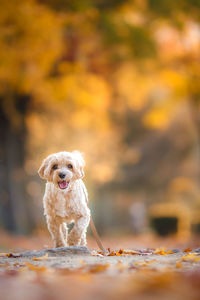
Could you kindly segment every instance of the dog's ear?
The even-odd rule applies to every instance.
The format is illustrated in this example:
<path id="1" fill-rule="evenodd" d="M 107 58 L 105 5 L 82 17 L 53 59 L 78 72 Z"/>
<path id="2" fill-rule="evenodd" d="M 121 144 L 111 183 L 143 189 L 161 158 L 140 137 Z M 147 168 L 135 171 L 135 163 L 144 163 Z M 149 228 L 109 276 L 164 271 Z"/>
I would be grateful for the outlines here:
<path id="1" fill-rule="evenodd" d="M 41 178 L 45 179 L 44 174 L 45 168 L 47 167 L 48 163 L 47 164 L 47 159 L 44 159 L 38 171 L 38 173 Z"/>
<path id="2" fill-rule="evenodd" d="M 43 179 L 47 179 L 47 173 L 46 171 L 49 165 L 50 160 L 51 162 L 52 156 L 51 154 L 50 156 L 49 156 L 45 159 L 43 161 L 38 171 L 39 176 Z"/>
<path id="3" fill-rule="evenodd" d="M 82 153 L 76 150 L 71 153 L 73 154 L 75 161 L 75 167 L 76 177 L 79 178 L 83 178 L 85 174 L 84 173 L 85 159 L 84 161 L 83 155 Z"/>

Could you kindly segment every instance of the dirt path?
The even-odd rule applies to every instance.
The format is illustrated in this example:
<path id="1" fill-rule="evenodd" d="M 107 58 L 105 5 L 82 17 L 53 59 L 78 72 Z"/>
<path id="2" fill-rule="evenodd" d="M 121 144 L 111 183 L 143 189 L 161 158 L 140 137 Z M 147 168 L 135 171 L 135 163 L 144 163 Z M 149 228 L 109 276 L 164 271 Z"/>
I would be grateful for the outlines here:
<path id="1" fill-rule="evenodd" d="M 18 300 L 40 300 L 47 299 L 51 300 L 58 299 L 94 299 L 134 299 L 161 299 L 189 299 L 200 300 L 200 249 L 192 250 L 187 248 L 185 252 L 177 250 L 149 249 L 145 250 L 115 251 L 107 253 L 103 255 L 83 247 L 65 247 L 67 248 L 49 249 L 38 251 L 29 251 L 21 253 L 1 253 L 0 260 L 0 299 L 7 300 L 13 299 Z"/>
<path id="2" fill-rule="evenodd" d="M 176 253 L 164 254 L 157 254 L 145 252 L 140 254 L 127 254 L 115 255 L 115 253 L 110 256 L 108 252 L 106 255 L 99 254 L 93 250 L 89 250 L 85 247 L 64 247 L 66 248 L 49 249 L 38 251 L 28 251 L 20 253 L 8 253 L 0 255 L 0 265 L 2 266 L 8 264 L 14 270 L 18 270 L 18 264 L 24 264 L 28 262 L 36 266 L 44 266 L 47 268 L 56 268 L 69 269 L 73 270 L 84 266 L 83 264 L 90 266 L 98 264 L 108 264 L 112 267 L 121 263 L 127 266 L 136 266 L 145 266 L 148 268 L 154 268 L 159 271 L 169 267 L 177 269 L 181 263 L 182 270 L 198 268 L 200 267 L 200 250 L 197 249 L 188 253 L 179 251 L 176 249 Z"/>

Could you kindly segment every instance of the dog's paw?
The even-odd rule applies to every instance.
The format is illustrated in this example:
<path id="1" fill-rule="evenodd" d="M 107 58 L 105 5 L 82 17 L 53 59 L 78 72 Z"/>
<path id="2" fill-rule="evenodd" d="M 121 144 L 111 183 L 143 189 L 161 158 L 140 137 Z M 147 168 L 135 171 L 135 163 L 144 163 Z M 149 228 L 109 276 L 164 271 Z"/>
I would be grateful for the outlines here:
<path id="1" fill-rule="evenodd" d="M 67 244 L 63 242 L 59 242 L 55 241 L 54 244 L 54 248 L 65 247 L 67 246 Z"/>

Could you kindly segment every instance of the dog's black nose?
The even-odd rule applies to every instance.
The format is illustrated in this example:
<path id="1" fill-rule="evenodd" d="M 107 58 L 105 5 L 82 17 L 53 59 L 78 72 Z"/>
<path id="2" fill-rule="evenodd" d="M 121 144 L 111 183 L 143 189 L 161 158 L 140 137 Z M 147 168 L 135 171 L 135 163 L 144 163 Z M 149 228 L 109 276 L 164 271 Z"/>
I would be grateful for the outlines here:
<path id="1" fill-rule="evenodd" d="M 61 179 L 65 178 L 66 174 L 61 172 L 60 174 L 59 172 L 59 176 Z"/>

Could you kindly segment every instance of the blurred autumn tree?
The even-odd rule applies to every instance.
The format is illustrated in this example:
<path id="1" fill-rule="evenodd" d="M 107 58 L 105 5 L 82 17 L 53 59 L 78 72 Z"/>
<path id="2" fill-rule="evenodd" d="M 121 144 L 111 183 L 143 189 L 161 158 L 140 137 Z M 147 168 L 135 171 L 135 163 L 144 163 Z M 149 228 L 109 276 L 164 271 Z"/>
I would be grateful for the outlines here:
<path id="1" fill-rule="evenodd" d="M 11 1 L 1 0 L 0 25 L 0 117 L 0 143 L 1 162 L 0 177 L 1 201 L 0 208 L 2 225 L 11 230 L 26 231 L 33 227 L 35 221 L 30 203 L 36 186 L 29 184 L 27 193 L 28 174 L 32 167 L 31 160 L 26 161 L 27 156 L 41 158 L 41 152 L 45 154 L 66 147 L 70 149 L 74 147 L 82 149 L 86 153 L 90 168 L 90 177 L 100 185 L 106 182 L 112 183 L 110 189 L 132 189 L 136 187 L 140 190 L 145 186 L 150 189 L 167 187 L 171 177 L 179 175 L 178 171 L 174 173 L 174 165 L 179 166 L 191 150 L 190 129 L 184 138 L 185 125 L 181 128 L 183 139 L 174 144 L 173 134 L 176 121 L 177 107 L 189 105 L 191 109 L 193 125 L 196 136 L 200 136 L 199 127 L 199 108 L 200 88 L 199 47 L 200 43 L 198 22 L 200 17 L 200 4 L 198 0 L 169 1 L 147 0 L 140 1 L 104 0 L 87 1 L 81 0 L 74 1 L 62 0 L 15 0 Z M 177 129 L 176 136 L 180 135 L 181 130 Z M 161 177 L 160 169 L 165 170 Z"/>
<path id="2" fill-rule="evenodd" d="M 0 138 L 1 142 L 0 146 L 1 162 L 0 176 L 1 196 L 1 220 L 5 227 L 11 230 L 16 230 L 20 232 L 27 231 L 32 224 L 31 211 L 27 203 L 28 199 L 25 188 L 26 176 L 24 169 L 24 162 L 26 153 L 25 149 L 27 134 L 26 121 L 26 117 L 33 104 L 33 100 L 38 86 L 42 85 L 52 71 L 53 67 L 61 52 L 61 29 L 60 22 L 54 13 L 47 8 L 38 4 L 34 1 L 21 1 L 15 0 L 10 2 L 1 0 L 0 25 L 0 80 L 1 84 L 0 91 Z"/>

